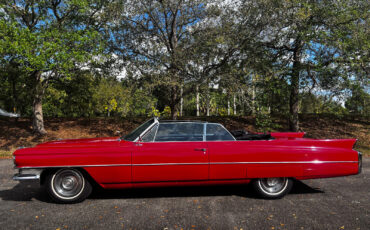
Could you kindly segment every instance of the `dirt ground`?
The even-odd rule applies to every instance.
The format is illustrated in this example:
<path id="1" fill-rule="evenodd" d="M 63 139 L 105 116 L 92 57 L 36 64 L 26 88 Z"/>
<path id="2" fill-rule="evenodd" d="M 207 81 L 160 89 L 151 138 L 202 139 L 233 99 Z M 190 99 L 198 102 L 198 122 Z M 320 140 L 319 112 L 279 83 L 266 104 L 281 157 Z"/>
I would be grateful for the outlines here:
<path id="1" fill-rule="evenodd" d="M 135 118 L 45 118 L 45 127 L 48 133 L 44 136 L 35 136 L 32 132 L 32 120 L 28 118 L 0 118 L 0 157 L 10 157 L 12 153 L 16 148 L 21 146 L 30 147 L 42 142 L 60 139 L 87 138 L 95 137 L 118 136 L 125 135 L 147 119 L 142 117 Z M 301 131 L 306 132 L 306 137 L 313 138 L 333 138 L 337 139 L 348 138 L 356 138 L 359 140 L 356 145 L 356 149 L 360 151 L 365 155 L 370 155 L 370 120 L 365 118 L 358 118 L 354 119 L 353 117 L 341 118 L 330 115 L 304 115 L 300 117 L 300 123 Z M 180 119 L 193 120 L 203 120 L 222 123 L 228 130 L 243 129 L 252 132 L 259 131 L 255 125 L 255 118 L 250 116 L 246 117 L 237 117 L 231 116 L 229 117 L 186 117 Z M 288 125 L 286 119 L 275 117 L 272 122 L 277 125 L 276 131 L 288 131 Z"/>

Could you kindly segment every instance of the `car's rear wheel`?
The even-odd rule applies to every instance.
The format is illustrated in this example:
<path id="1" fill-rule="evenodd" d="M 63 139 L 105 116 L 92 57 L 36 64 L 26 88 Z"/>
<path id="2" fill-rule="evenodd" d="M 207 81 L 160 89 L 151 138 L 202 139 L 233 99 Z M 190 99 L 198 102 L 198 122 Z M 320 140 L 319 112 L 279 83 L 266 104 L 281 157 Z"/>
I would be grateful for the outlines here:
<path id="1" fill-rule="evenodd" d="M 266 198 L 273 199 L 277 199 L 282 197 L 289 193 L 293 185 L 293 183 L 292 179 L 288 178 L 260 178 L 253 181 L 253 186 L 255 190 L 261 197 Z"/>
<path id="2" fill-rule="evenodd" d="M 92 186 L 83 174 L 79 169 L 66 168 L 64 169 L 60 169 L 49 174 L 46 179 L 46 187 L 49 194 L 53 200 L 59 203 L 75 203 L 80 202 L 84 200 L 91 194 L 92 190 Z"/>

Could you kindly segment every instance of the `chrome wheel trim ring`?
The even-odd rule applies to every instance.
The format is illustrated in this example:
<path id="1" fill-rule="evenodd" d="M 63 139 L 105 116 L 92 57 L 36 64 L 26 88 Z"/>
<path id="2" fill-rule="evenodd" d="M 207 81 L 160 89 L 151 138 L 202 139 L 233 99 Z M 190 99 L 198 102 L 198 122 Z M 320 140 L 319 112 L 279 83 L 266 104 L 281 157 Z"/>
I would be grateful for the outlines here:
<path id="1" fill-rule="evenodd" d="M 61 169 L 54 174 L 51 180 L 51 188 L 53 192 L 58 198 L 66 200 L 71 200 L 76 198 L 83 192 L 85 185 L 85 180 L 83 176 L 79 171 L 72 169 Z"/>
<path id="2" fill-rule="evenodd" d="M 263 178 L 258 180 L 258 185 L 263 192 L 269 195 L 273 195 L 275 196 L 280 194 L 284 192 L 286 189 L 288 185 L 288 178 Z"/>

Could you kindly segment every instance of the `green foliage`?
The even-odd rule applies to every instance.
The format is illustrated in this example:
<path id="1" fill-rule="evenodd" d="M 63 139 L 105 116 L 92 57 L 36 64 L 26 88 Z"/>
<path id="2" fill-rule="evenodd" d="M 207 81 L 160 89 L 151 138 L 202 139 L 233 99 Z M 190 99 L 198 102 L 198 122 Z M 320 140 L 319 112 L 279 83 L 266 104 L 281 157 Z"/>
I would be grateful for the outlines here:
<path id="1" fill-rule="evenodd" d="M 301 95 L 300 111 L 301 113 L 318 114 L 335 114 L 337 115 L 342 114 L 344 115 L 348 113 L 346 108 L 343 107 L 340 103 L 340 102 L 334 100 L 330 97 L 328 95 L 324 96 L 323 95 L 319 96 L 313 95 L 315 94 L 306 93 Z"/>
<path id="2" fill-rule="evenodd" d="M 108 116 L 109 116 L 110 112 L 118 110 L 117 109 L 117 103 L 115 99 L 113 98 L 107 103 L 109 104 L 105 106 L 105 110 L 108 112 Z"/>
<path id="3" fill-rule="evenodd" d="M 30 116 L 32 112 L 31 106 L 32 104 L 32 97 L 30 97 L 30 93 L 32 90 L 29 83 L 30 79 L 25 75 L 20 66 L 15 63 L 11 62 L 9 63 L 1 63 L 3 64 L 0 69 L 0 108 L 13 112 L 20 114 L 22 116 Z"/>
<path id="4" fill-rule="evenodd" d="M 63 79 L 69 80 L 74 71 L 89 62 L 94 62 L 93 57 L 102 53 L 103 45 L 101 33 L 98 32 L 95 19 L 95 14 L 102 6 L 99 1 L 89 0 L 76 1 L 72 0 L 48 1 L 43 0 L 35 1 L 27 1 L 19 0 L 9 1 L 1 0 L 0 5 L 1 9 L 0 14 L 0 63 L 1 67 L 5 67 L 10 63 L 14 63 L 21 71 L 26 78 L 22 83 L 26 85 L 30 89 L 28 93 L 32 101 L 33 123 L 33 129 L 35 133 L 43 135 L 46 134 L 43 122 L 42 100 L 47 87 L 51 81 Z M 55 115 L 61 112 L 52 112 L 53 106 L 51 105 L 46 108 L 50 114 Z"/>
<path id="5" fill-rule="evenodd" d="M 43 103 L 43 111 L 45 116 L 48 117 L 62 117 L 66 114 L 63 113 L 63 107 L 65 107 L 65 101 L 68 97 L 67 93 L 63 90 L 58 90 L 55 88 L 51 86 L 52 87 L 48 87 L 47 92 L 46 90 L 45 97 Z"/>
<path id="6" fill-rule="evenodd" d="M 221 6 L 213 1 L 128 1 L 124 0 L 104 1 L 97 0 L 25 1 L 21 0 L 11 1 L 0 0 L 0 107 L 27 116 L 31 116 L 33 99 L 37 96 L 43 99 L 44 115 L 53 117 L 108 116 L 176 116 L 182 94 L 184 115 L 196 115 L 196 99 L 195 86 L 199 86 L 201 115 L 205 115 L 208 107 L 211 115 L 224 116 L 233 115 L 233 99 L 236 98 L 236 111 L 238 115 L 256 114 L 256 124 L 263 132 L 273 128 L 270 114 L 292 115 L 292 102 L 299 101 L 299 113 L 370 114 L 368 85 L 370 48 L 369 31 L 369 1 L 307 1 L 303 0 L 275 1 L 266 0 L 254 1 L 250 0 L 242 1 L 239 6 L 225 3 Z M 111 63 L 124 66 L 127 72 L 126 78 L 120 81 L 113 77 L 116 66 Z M 345 109 L 342 104 L 345 99 Z"/>
<path id="7" fill-rule="evenodd" d="M 289 102 L 289 93 L 290 87 L 287 82 L 283 80 L 278 76 L 273 75 L 268 77 L 260 77 L 256 76 L 253 80 L 256 88 L 255 96 L 255 100 L 257 105 L 257 111 L 259 107 L 260 108 L 270 108 L 271 113 L 276 114 L 287 114 L 289 110 L 289 104 L 286 102 Z"/>
<path id="8" fill-rule="evenodd" d="M 223 107 L 219 107 L 221 108 L 218 108 L 218 112 L 217 115 L 220 116 L 227 116 L 228 115 L 227 108 Z"/>
<path id="9" fill-rule="evenodd" d="M 157 110 L 155 106 L 157 104 L 157 100 L 145 90 L 132 87 L 132 88 L 128 89 L 130 90 L 129 102 L 129 110 L 128 114 L 131 116 L 148 116 L 149 113 L 152 117 L 152 113 L 157 114 Z M 154 110 L 152 109 L 155 108 Z"/>
<path id="10" fill-rule="evenodd" d="M 164 117 L 168 118 L 169 117 L 171 116 L 171 108 L 168 106 L 167 105 L 161 113 L 161 116 Z"/>
<path id="11" fill-rule="evenodd" d="M 122 87 L 122 84 L 114 79 L 108 79 L 102 78 L 95 91 L 92 96 L 94 103 L 95 107 L 95 111 L 97 114 L 110 116 L 112 114 L 116 113 L 120 116 L 126 116 L 129 111 L 129 105 L 128 100 L 129 90 Z"/>
<path id="12" fill-rule="evenodd" d="M 352 93 L 351 97 L 348 98 L 345 103 L 345 107 L 349 110 L 350 113 L 360 114 L 369 116 L 370 114 L 370 94 L 365 92 L 359 85 L 355 85 L 353 86 L 352 87 Z"/>
<path id="13" fill-rule="evenodd" d="M 20 1 L 15 4 L 9 2 L 1 4 L 3 11 L 0 18 L 0 33 L 2 38 L 0 41 L 0 52 L 6 59 L 10 59 L 22 66 L 24 71 L 28 72 L 39 71 L 44 72 L 57 70 L 58 74 L 68 75 L 77 63 L 83 63 L 89 61 L 96 53 L 99 49 L 99 33 L 93 28 L 87 25 L 85 20 L 80 20 L 85 16 L 87 17 L 87 9 L 82 9 L 90 4 L 88 0 L 83 1 L 61 1 L 59 4 L 53 5 L 47 1 L 43 1 L 27 2 L 23 5 Z"/>
<path id="14" fill-rule="evenodd" d="M 266 109 L 262 109 L 257 112 L 255 120 L 255 124 L 259 131 L 265 132 L 272 131 L 272 126 L 273 124 L 271 116 Z"/>
<path id="15" fill-rule="evenodd" d="M 94 115 L 94 106 L 93 95 L 96 89 L 95 88 L 98 83 L 94 76 L 93 76 L 87 72 L 76 72 L 71 75 L 71 78 L 66 78 L 50 83 L 48 87 L 45 92 L 43 103 L 44 113 L 45 116 L 54 117 L 61 117 L 65 116 L 72 117 L 88 117 Z"/>
<path id="16" fill-rule="evenodd" d="M 157 109 L 153 106 L 151 107 L 152 109 L 148 115 L 150 117 L 160 117 L 161 115 L 161 114 L 158 109 Z"/>

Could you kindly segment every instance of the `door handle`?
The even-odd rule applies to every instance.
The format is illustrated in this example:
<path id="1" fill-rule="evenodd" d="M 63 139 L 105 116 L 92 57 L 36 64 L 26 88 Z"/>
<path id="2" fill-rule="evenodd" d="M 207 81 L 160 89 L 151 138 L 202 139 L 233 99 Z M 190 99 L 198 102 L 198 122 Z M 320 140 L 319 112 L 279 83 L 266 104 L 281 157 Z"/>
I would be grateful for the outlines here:
<path id="1" fill-rule="evenodd" d="M 205 148 L 196 148 L 193 150 L 197 151 L 201 151 L 205 152 L 207 149 Z"/>

